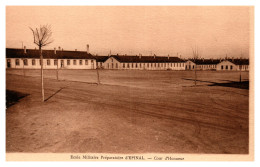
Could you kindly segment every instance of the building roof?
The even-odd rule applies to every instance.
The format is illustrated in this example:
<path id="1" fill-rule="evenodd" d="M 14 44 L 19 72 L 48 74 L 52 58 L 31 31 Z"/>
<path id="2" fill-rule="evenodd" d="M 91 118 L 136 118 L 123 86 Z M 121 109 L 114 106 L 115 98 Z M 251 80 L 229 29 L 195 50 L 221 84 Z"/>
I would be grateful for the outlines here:
<path id="1" fill-rule="evenodd" d="M 59 51 L 57 50 L 55 55 L 54 50 L 42 50 L 42 53 L 44 58 L 57 59 L 95 59 L 91 54 L 86 52 L 80 51 Z M 33 49 L 26 49 L 26 53 L 24 53 L 24 49 L 18 49 L 6 48 L 6 58 L 40 58 L 39 54 L 39 50 Z"/>
<path id="2" fill-rule="evenodd" d="M 226 59 L 229 61 L 235 64 L 236 65 L 249 65 L 249 59 Z"/>
<path id="3" fill-rule="evenodd" d="M 221 62 L 220 61 L 219 59 L 201 59 L 193 60 L 195 59 L 191 59 L 189 60 L 197 64 L 198 65 L 215 65 Z"/>
<path id="4" fill-rule="evenodd" d="M 108 56 L 94 56 L 94 58 L 95 58 L 97 62 L 104 62 L 110 57 Z"/>
<path id="5" fill-rule="evenodd" d="M 129 56 L 115 55 L 110 56 L 113 57 L 120 62 L 127 63 L 132 63 L 130 62 L 139 63 L 163 63 L 170 62 L 168 63 L 173 62 L 185 62 L 185 61 L 177 57 L 171 57 L 165 56 L 167 57 L 155 56 Z"/>

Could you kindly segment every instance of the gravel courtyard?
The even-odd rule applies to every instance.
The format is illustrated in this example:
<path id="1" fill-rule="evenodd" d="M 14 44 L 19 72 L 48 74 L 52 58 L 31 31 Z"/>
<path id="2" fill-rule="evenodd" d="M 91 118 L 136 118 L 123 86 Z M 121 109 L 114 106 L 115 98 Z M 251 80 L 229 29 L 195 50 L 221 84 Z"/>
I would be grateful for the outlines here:
<path id="1" fill-rule="evenodd" d="M 95 70 L 59 70 L 59 80 L 56 80 L 56 70 L 45 70 L 45 103 L 41 102 L 41 95 L 39 70 L 6 70 L 6 90 L 17 92 L 25 95 L 17 102 L 8 107 L 6 111 L 6 152 L 47 153 L 51 152 L 56 153 L 76 152 L 81 153 L 208 153 L 247 154 L 249 142 L 249 92 L 248 88 L 249 72 L 242 72 L 243 85 L 239 82 L 239 72 L 198 71 L 197 87 L 194 86 L 194 71 L 126 71 L 99 70 L 101 84 L 96 85 L 97 75 Z"/>

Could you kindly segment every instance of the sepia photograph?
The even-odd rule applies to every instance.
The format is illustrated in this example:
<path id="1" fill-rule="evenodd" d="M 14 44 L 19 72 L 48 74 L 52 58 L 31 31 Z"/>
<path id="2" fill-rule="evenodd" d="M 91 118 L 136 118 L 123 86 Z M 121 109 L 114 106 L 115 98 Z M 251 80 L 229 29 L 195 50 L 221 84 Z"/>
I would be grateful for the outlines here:
<path id="1" fill-rule="evenodd" d="M 212 160 L 225 160 L 225 158 L 252 161 L 254 156 L 254 6 L 248 6 L 6 6 L 6 44 L 5 48 L 6 120 L 5 148 L 7 161 L 26 160 L 37 160 L 37 155 L 42 155 L 38 160 L 50 160 L 59 155 L 66 160 L 103 161 L 152 161 L 156 160 L 169 161 L 185 161 L 203 158 L 213 156 Z"/>

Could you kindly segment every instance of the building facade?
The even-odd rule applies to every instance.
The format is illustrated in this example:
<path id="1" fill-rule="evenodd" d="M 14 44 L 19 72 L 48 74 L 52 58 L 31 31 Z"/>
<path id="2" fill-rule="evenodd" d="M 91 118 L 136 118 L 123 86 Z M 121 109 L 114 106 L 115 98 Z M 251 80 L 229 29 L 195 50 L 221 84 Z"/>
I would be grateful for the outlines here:
<path id="1" fill-rule="evenodd" d="M 116 55 L 112 55 L 110 56 L 109 56 L 101 62 L 101 57 L 99 60 L 97 59 L 100 66 L 105 69 L 109 69 L 113 70 L 117 69 L 124 70 L 185 70 L 185 61 L 177 57 L 172 57 L 168 56 L 164 57 L 158 56 L 140 56 L 142 55 L 136 56 Z"/>
<path id="2" fill-rule="evenodd" d="M 241 71 L 239 70 L 244 71 L 249 71 L 249 60 L 247 59 L 228 59 L 221 61 L 217 66 L 217 71 Z"/>
<path id="3" fill-rule="evenodd" d="M 90 54 L 86 52 L 72 51 L 64 51 L 48 50 L 44 50 L 42 51 L 43 57 L 43 68 L 46 69 L 96 69 L 96 59 Z M 38 50 L 28 49 L 29 50 L 23 49 L 6 49 L 6 68 L 15 69 L 40 69 L 41 67 L 41 62 Z"/>

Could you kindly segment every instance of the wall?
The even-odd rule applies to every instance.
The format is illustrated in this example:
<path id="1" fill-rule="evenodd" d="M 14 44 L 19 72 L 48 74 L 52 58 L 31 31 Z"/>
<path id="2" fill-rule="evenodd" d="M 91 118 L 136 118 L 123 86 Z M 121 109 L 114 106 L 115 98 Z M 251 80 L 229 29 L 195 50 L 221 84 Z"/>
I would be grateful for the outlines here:
<path id="1" fill-rule="evenodd" d="M 61 69 L 95 69 L 96 67 L 96 61 L 95 59 L 58 59 L 58 68 Z M 24 65 L 23 60 L 24 59 L 18 58 L 19 59 L 13 58 L 9 58 L 7 59 L 6 60 L 6 69 L 7 67 L 7 62 L 10 61 L 11 68 L 18 69 L 40 69 L 41 67 L 40 63 L 40 59 L 33 59 L 29 58 L 25 60 L 27 60 L 27 65 Z M 56 59 L 43 59 L 43 68 L 46 69 L 57 69 L 57 65 L 54 65 L 54 60 Z M 19 65 L 16 65 L 16 60 L 19 60 Z M 49 60 L 50 61 L 50 65 L 47 65 L 47 61 Z M 70 60 L 70 65 L 67 64 L 67 60 Z M 76 61 L 76 65 L 72 64 L 74 60 Z M 32 65 L 33 60 L 35 61 L 35 65 Z M 80 63 L 80 60 L 82 60 L 82 65 L 78 64 Z M 88 63 L 86 65 L 85 62 L 87 60 Z M 62 62 L 63 60 L 63 64 Z"/>
<path id="2" fill-rule="evenodd" d="M 225 61 L 220 62 L 222 63 L 217 64 L 217 71 L 237 71 L 238 69 L 236 65 L 231 62 L 225 60 Z M 232 65 L 232 69 L 231 67 Z M 223 66 L 223 70 L 222 68 Z"/>
<path id="3" fill-rule="evenodd" d="M 115 58 L 111 57 L 110 58 L 106 60 L 103 64 L 104 69 L 124 69 L 141 70 L 185 70 L 185 64 L 184 62 L 172 63 L 130 63 L 122 63 L 116 60 Z M 116 65 L 117 63 L 117 67 Z"/>

